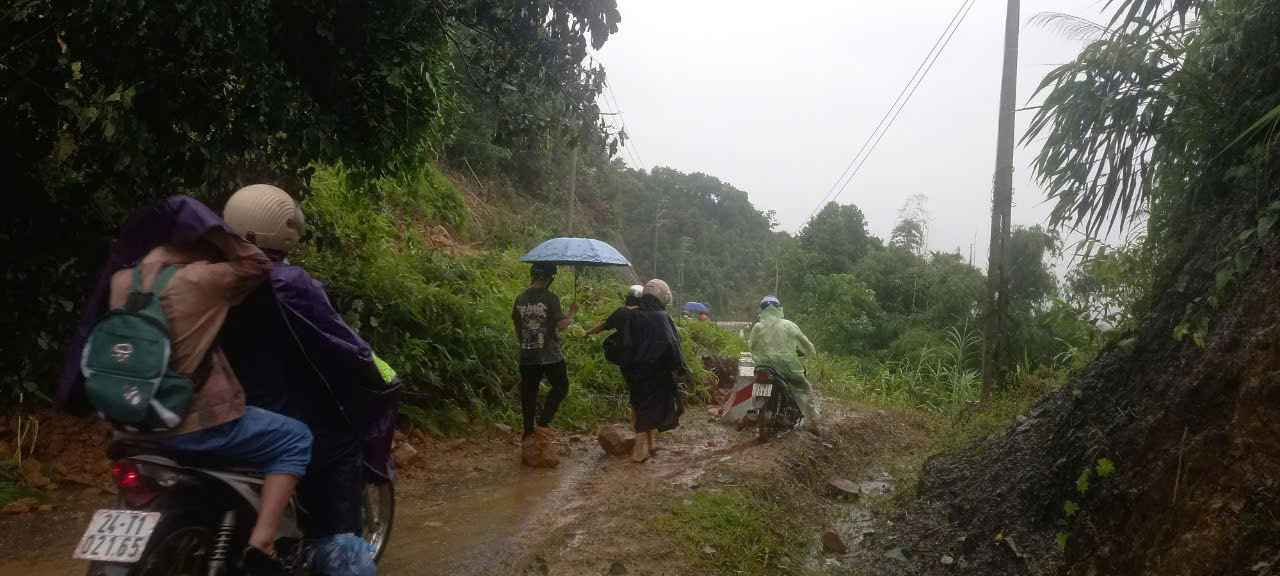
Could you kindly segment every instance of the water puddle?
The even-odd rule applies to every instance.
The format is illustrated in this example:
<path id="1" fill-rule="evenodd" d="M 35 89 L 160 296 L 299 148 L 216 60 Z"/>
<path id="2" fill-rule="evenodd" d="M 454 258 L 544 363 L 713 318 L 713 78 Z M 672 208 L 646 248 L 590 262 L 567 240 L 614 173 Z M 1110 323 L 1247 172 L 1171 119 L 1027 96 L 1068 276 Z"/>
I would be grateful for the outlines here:
<path id="1" fill-rule="evenodd" d="M 398 504 L 390 549 L 380 565 L 380 572 L 401 575 L 474 575 L 500 573 L 505 564 L 523 551 L 524 534 L 530 530 L 554 529 L 555 525 L 535 526 L 544 508 L 552 506 L 565 516 L 571 517 L 577 514 L 566 513 L 573 503 L 566 501 L 587 463 L 567 456 L 556 469 L 532 469 L 521 466 L 513 459 L 509 466 L 493 470 L 479 470 L 453 484 L 474 483 L 474 487 L 442 486 L 451 495 L 448 501 L 416 501 L 408 494 Z"/>

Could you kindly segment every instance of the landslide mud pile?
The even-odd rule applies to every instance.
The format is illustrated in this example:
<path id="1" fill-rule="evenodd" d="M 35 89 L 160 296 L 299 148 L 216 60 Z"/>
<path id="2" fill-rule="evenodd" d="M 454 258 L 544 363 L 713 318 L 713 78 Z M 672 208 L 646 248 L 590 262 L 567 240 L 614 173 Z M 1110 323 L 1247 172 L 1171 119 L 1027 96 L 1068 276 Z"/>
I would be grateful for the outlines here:
<path id="1" fill-rule="evenodd" d="M 1274 233 L 1256 254 L 1253 269 L 1219 311 L 1213 314 L 1204 347 L 1172 337 L 1186 307 L 1212 280 L 1215 258 L 1211 249 L 1182 263 L 1182 277 L 1169 280 L 1136 333 L 1112 346 L 1000 437 L 986 440 L 961 453 L 934 457 L 924 465 L 918 504 L 903 514 L 908 548 L 918 552 L 907 562 L 882 560 L 885 573 L 1064 574 L 1280 574 L 1280 242 Z M 1219 225 L 1203 238 L 1215 242 L 1245 226 Z M 1098 462 L 1105 457 L 1115 468 L 1105 479 L 1099 473 Z M 938 553 L 957 557 L 956 565 L 940 565 Z M 1243 216 L 1223 219 L 1235 225 L 1245 221 Z M 1069 518 L 1067 500 L 1078 507 Z"/>

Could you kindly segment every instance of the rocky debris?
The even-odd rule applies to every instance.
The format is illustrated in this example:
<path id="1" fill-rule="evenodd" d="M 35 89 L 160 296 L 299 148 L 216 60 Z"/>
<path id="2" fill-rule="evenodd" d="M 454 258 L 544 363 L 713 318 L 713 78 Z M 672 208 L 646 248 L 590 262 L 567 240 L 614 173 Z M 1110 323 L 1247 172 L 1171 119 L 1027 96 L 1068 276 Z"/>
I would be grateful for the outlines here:
<path id="1" fill-rule="evenodd" d="M 28 497 L 12 501 L 6 504 L 0 511 L 8 515 L 14 515 L 27 513 L 40 504 L 37 499 Z"/>
<path id="2" fill-rule="evenodd" d="M 558 466 L 559 458 L 555 453 L 553 441 L 548 435 L 539 432 L 529 435 L 522 440 L 521 447 L 521 459 L 524 464 L 536 468 L 548 468 Z"/>
<path id="3" fill-rule="evenodd" d="M 833 554 L 844 554 L 848 552 L 848 547 L 839 533 L 833 530 L 826 530 L 822 536 L 822 545 L 824 553 Z"/>
<path id="4" fill-rule="evenodd" d="M 37 508 L 39 512 L 46 513 L 54 511 L 54 505 L 50 504 L 39 505 Z"/>
<path id="5" fill-rule="evenodd" d="M 709 406 L 707 410 L 708 415 L 714 417 L 719 416 L 720 408 L 717 406 Z"/>
<path id="6" fill-rule="evenodd" d="M 949 555 L 943 555 L 940 559 L 940 564 L 948 566 L 954 564 L 954 558 Z"/>
<path id="7" fill-rule="evenodd" d="M 633 429 L 627 424 L 616 423 L 602 426 L 598 433 L 598 440 L 601 446 L 607 453 L 617 456 L 629 456 L 635 444 L 635 434 Z"/>
<path id="8" fill-rule="evenodd" d="M 705 546 L 702 550 L 703 553 L 709 555 L 717 553 L 717 549 L 708 545 L 709 546 Z"/>
<path id="9" fill-rule="evenodd" d="M 906 563 L 908 560 L 901 547 L 895 547 L 885 552 L 884 557 L 896 561 Z"/>
<path id="10" fill-rule="evenodd" d="M 506 424 L 500 423 L 495 425 L 495 429 L 498 433 L 505 434 L 511 434 L 513 431 L 512 427 Z"/>
<path id="11" fill-rule="evenodd" d="M 415 459 L 418 455 L 418 450 L 411 444 L 407 442 L 401 442 L 393 451 L 392 456 L 397 467 L 402 468 L 410 468 L 413 464 Z"/>
<path id="12" fill-rule="evenodd" d="M 400 430 L 395 430 L 393 442 L 399 444 L 397 443 L 402 443 L 407 441 L 407 437 L 405 433 Z"/>
<path id="13" fill-rule="evenodd" d="M 858 485 L 846 479 L 837 477 L 832 477 L 827 484 L 836 489 L 840 493 L 851 495 L 857 495 L 860 493 L 860 489 Z"/>
<path id="14" fill-rule="evenodd" d="M 409 436 L 412 441 L 420 445 L 425 445 L 428 440 L 426 434 L 420 428 L 415 428 L 410 432 Z"/>
<path id="15" fill-rule="evenodd" d="M 98 496 L 102 494 L 102 490 L 98 488 L 94 487 L 88 487 L 83 490 L 82 494 L 85 496 L 94 497 Z"/>
<path id="16" fill-rule="evenodd" d="M 608 573 L 611 576 L 620 576 L 628 574 L 628 571 L 625 565 L 622 562 L 616 561 L 611 563 Z"/>
<path id="17" fill-rule="evenodd" d="M 44 467 L 42 463 L 34 458 L 27 458 L 22 461 L 19 472 L 26 484 L 33 488 L 41 488 L 51 483 L 51 481 L 44 473 Z"/>

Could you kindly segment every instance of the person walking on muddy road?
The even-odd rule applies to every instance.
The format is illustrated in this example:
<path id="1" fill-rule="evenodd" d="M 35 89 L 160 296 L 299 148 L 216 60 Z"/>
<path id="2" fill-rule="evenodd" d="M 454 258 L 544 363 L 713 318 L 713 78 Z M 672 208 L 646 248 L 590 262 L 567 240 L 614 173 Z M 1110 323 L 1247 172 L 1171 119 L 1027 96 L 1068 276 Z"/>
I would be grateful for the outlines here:
<path id="1" fill-rule="evenodd" d="M 523 438 L 538 433 L 548 437 L 556 434 L 549 426 L 561 402 L 567 395 L 569 386 L 566 363 L 560 346 L 559 333 L 571 325 L 578 309 L 577 302 L 571 303 L 568 316 L 564 315 L 559 297 L 548 289 L 558 272 L 554 264 L 534 263 L 531 269 L 531 286 L 516 298 L 511 314 L 519 347 L 520 392 L 523 417 Z M 551 388 L 539 413 L 537 403 L 540 384 L 544 377 L 550 382 Z"/>
<path id="2" fill-rule="evenodd" d="M 803 427 L 811 431 L 816 431 L 816 423 L 820 416 L 811 393 L 812 387 L 807 378 L 806 370 L 800 359 L 801 355 L 812 358 L 816 353 L 816 348 L 795 323 L 785 319 L 780 301 L 775 296 L 766 296 L 761 302 L 760 320 L 750 331 L 748 347 L 756 366 L 767 366 L 776 371 L 785 382 L 800 409 L 804 419 Z"/>
<path id="3" fill-rule="evenodd" d="M 656 449 L 656 433 L 676 428 L 684 408 L 679 376 L 688 372 L 675 325 L 665 309 L 671 298 L 670 288 L 663 280 L 653 279 L 644 286 L 640 307 L 630 312 L 625 326 L 627 343 L 623 350 L 621 368 L 629 392 L 636 438 L 632 456 L 633 462 L 644 462 Z"/>

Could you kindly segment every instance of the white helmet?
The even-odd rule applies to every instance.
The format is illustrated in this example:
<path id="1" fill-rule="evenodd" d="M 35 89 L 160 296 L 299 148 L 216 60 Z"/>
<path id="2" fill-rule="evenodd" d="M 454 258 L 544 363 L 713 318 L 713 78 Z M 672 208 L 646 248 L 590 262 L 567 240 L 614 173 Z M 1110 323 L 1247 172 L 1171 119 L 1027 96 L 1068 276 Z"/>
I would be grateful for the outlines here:
<path id="1" fill-rule="evenodd" d="M 264 184 L 255 184 L 241 189 L 234 193 L 226 203 L 223 214 L 224 220 L 247 241 L 263 249 L 288 253 L 298 244 L 305 230 L 305 220 L 299 206 L 286 192 L 276 187 Z"/>

